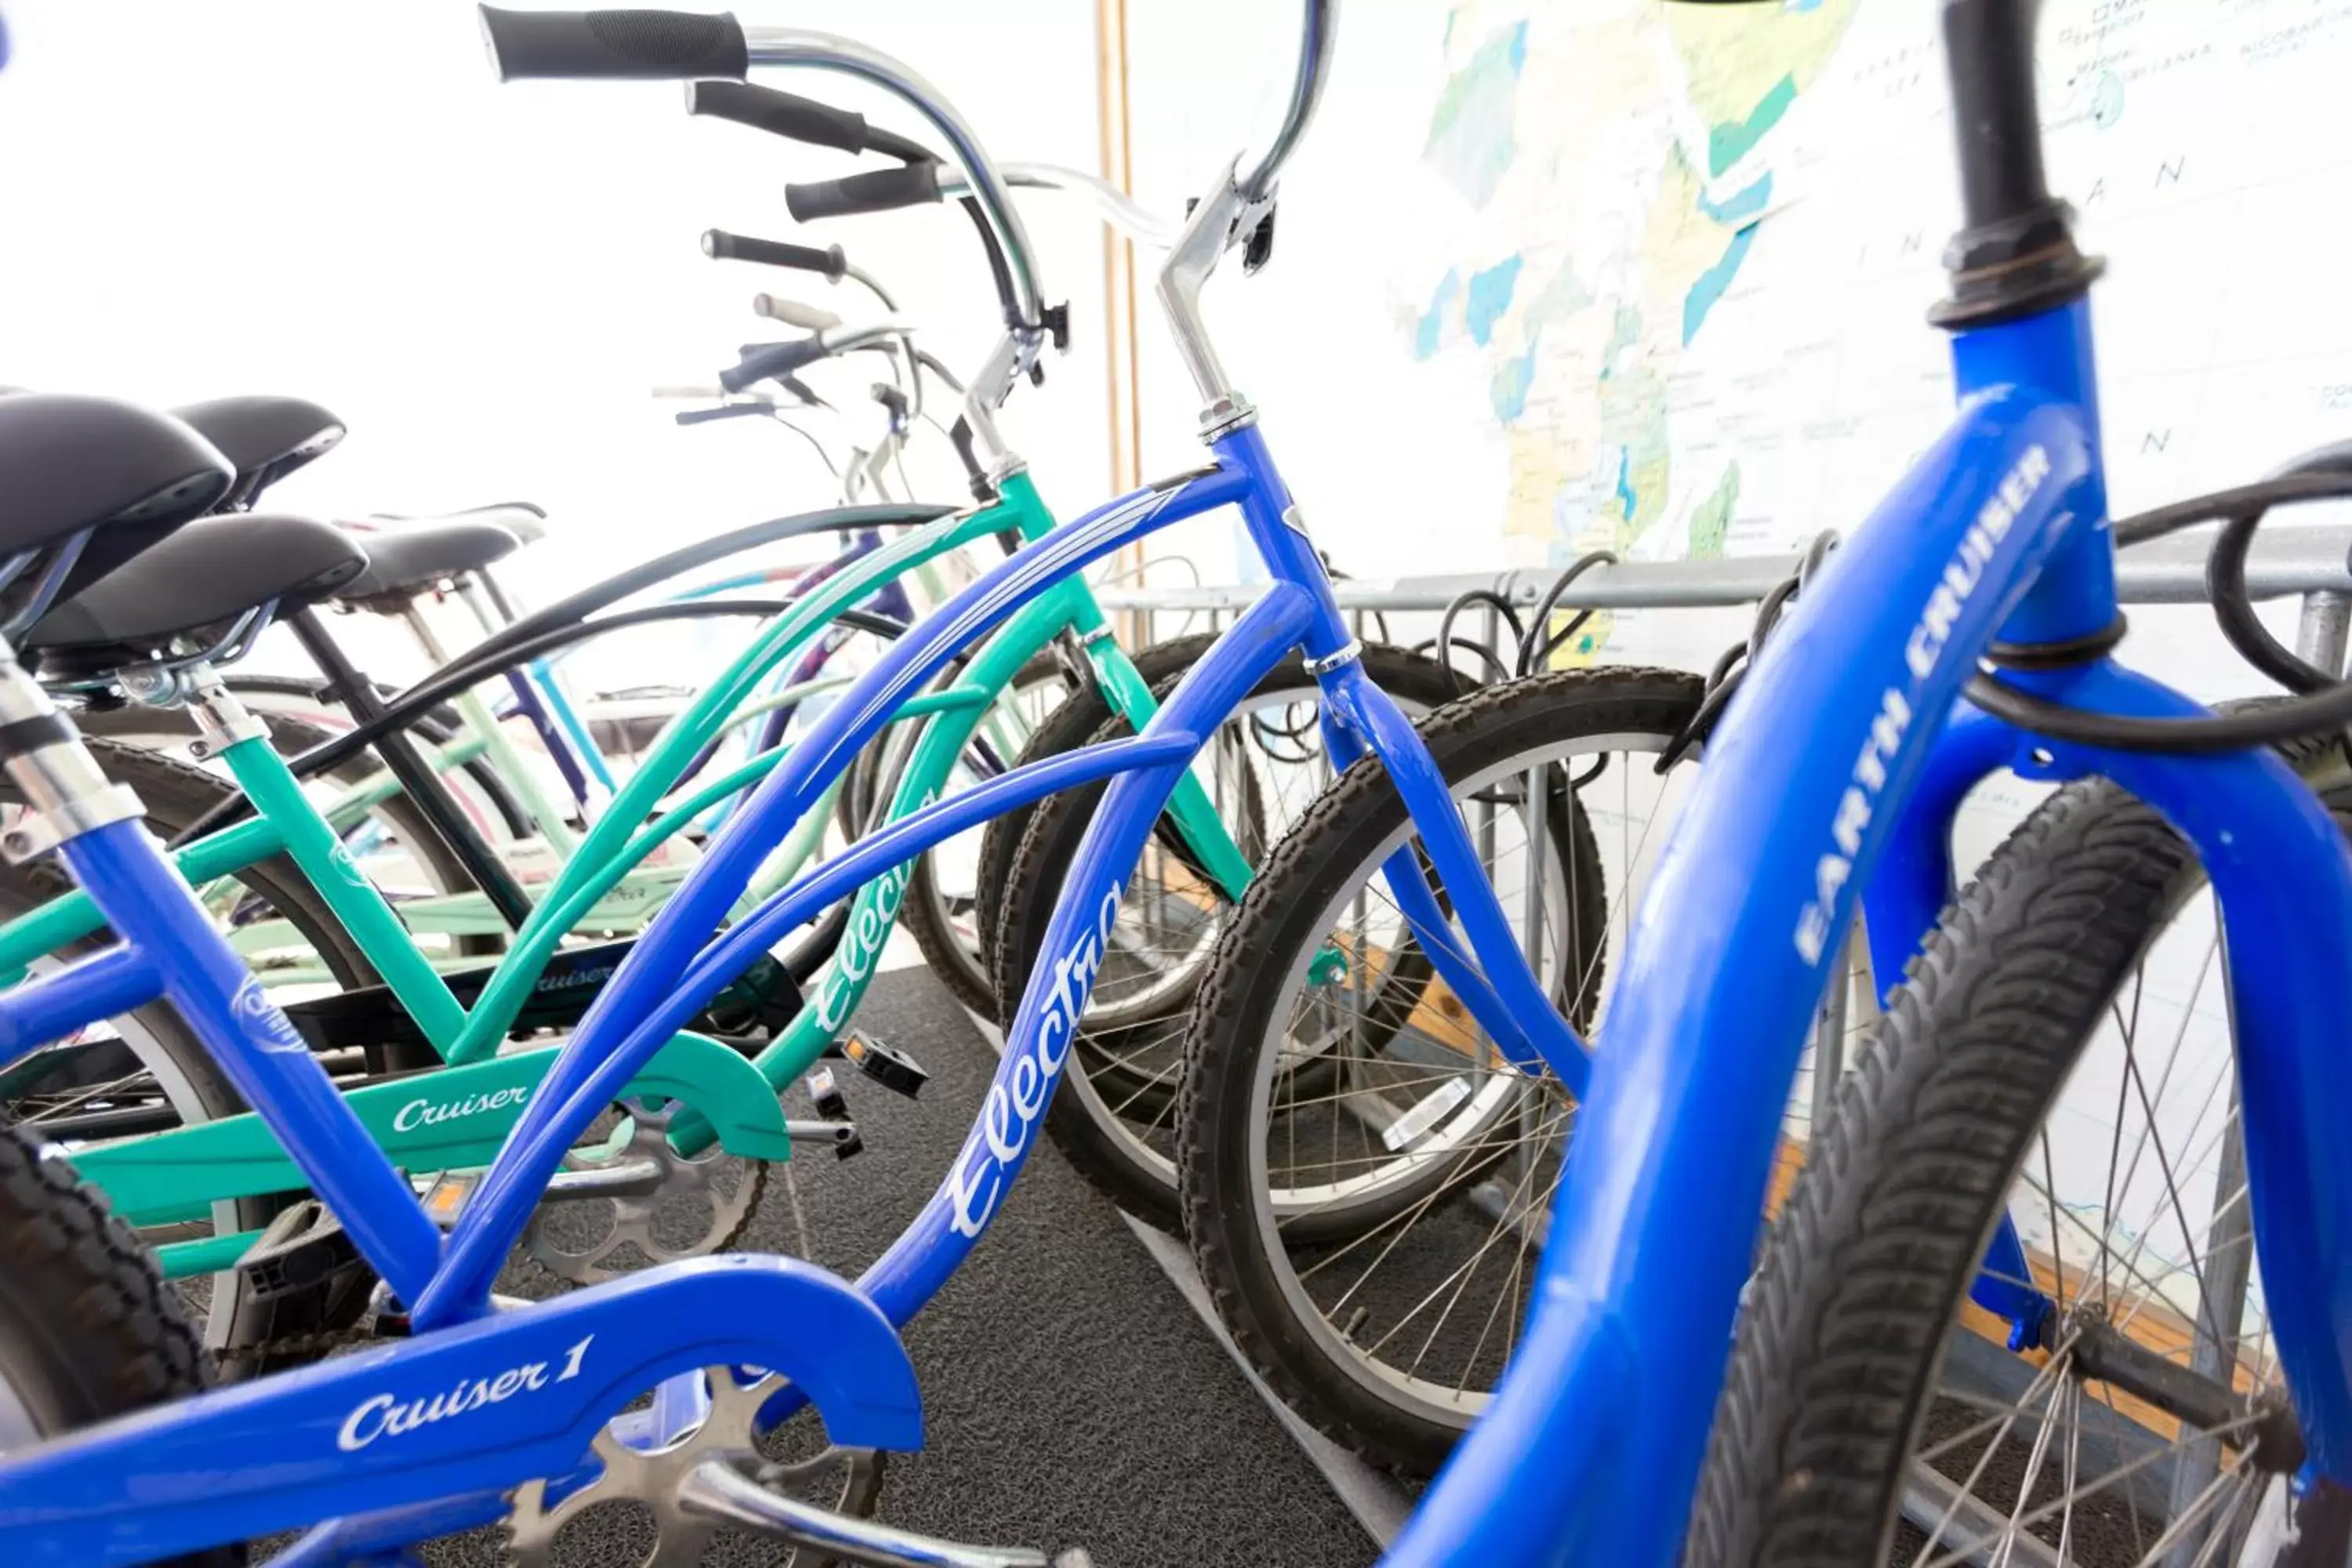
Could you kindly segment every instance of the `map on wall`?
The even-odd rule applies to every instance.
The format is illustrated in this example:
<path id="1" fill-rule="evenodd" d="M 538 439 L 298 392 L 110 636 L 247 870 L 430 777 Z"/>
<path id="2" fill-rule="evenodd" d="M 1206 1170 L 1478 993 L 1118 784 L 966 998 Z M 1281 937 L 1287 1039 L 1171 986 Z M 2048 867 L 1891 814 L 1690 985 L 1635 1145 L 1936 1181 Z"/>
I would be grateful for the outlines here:
<path id="1" fill-rule="evenodd" d="M 1505 538 L 1519 563 L 1563 563 L 1595 548 L 1657 560 L 1793 552 L 1823 528 L 1850 528 L 1950 415 L 1944 342 L 1923 320 L 1943 283 L 1937 257 L 1955 223 L 1957 184 L 1935 0 L 1786 0 L 1782 5 L 1675 5 L 1650 0 L 1470 0 L 1445 15 L 1444 86 L 1428 114 L 1423 160 L 1444 194 L 1445 252 L 1433 273 L 1402 281 L 1396 323 L 1415 360 L 1475 355 L 1510 470 Z M 2037 65 L 2053 187 L 2079 209 L 2084 243 L 2114 262 L 2095 298 L 2113 492 L 2119 511 L 2245 480 L 2310 446 L 2352 435 L 2352 334 L 2326 256 L 2343 254 L 2347 145 L 2338 111 L 2352 74 L 2352 5 L 2341 0 L 2047 0 Z M 1622 627 L 1600 619 L 1576 652 L 1591 658 Z"/>

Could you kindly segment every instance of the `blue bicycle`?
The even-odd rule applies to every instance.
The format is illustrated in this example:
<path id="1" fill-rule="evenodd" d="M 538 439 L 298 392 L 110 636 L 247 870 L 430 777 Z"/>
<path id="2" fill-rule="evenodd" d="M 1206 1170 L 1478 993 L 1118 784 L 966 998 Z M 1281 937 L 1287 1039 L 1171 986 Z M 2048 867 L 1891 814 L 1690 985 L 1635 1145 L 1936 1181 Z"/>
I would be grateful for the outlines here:
<path id="1" fill-rule="evenodd" d="M 1199 291 L 1227 248 L 1265 243 L 1275 174 L 1305 126 L 1324 75 L 1330 6 L 1310 5 L 1297 92 L 1271 150 L 1244 174 L 1236 161 L 1192 214 L 1171 255 L 1161 289 L 1207 405 L 1208 463 L 1117 500 L 1013 555 L 908 633 L 819 720 L 721 835 L 635 948 L 535 1092 L 499 1157 L 459 1206 L 420 1204 L 417 1181 L 376 1158 L 340 1095 L 136 825 L 137 805 L 99 776 L 74 735 L 15 662 L 0 663 L 0 759 L 36 805 L 19 849 L 56 848 L 125 942 L 0 999 L 12 1052 L 94 1018 L 168 997 L 296 1162 L 324 1213 L 383 1280 L 375 1321 L 395 1336 L 364 1352 L 208 1393 L 194 1342 L 125 1235 L 30 1144 L 1 1142 L 0 1223 L 29 1263 L 0 1292 L 0 1342 L 59 1347 L 8 1358 L 20 1434 L 47 1438 L 0 1463 L 0 1524 L 33 1560 L 89 1564 L 205 1551 L 310 1525 L 279 1563 L 393 1558 L 424 1538 L 503 1522 L 513 1559 L 542 1563 L 570 1519 L 615 1498 L 653 1505 L 662 1561 L 691 1561 L 722 1523 L 751 1526 L 821 1554 L 875 1563 L 1042 1563 L 1043 1557 L 912 1542 L 857 1516 L 872 1496 L 873 1453 L 920 1446 L 920 1402 L 893 1326 L 913 1315 L 979 1241 L 1039 1132 L 1128 876 L 1177 784 L 1217 724 L 1300 649 L 1324 702 L 1327 743 L 1342 761 L 1375 752 L 1432 813 L 1423 833 L 1471 942 L 1441 942 L 1448 913 L 1425 899 L 1426 935 L 1484 1025 L 1527 1057 L 1578 1048 L 1516 948 L 1469 837 L 1404 713 L 1372 683 L 1250 408 L 1226 384 L 1200 318 Z M 706 994 L 809 917 L 950 835 L 1066 787 L 1115 780 L 1076 864 L 981 1116 L 926 1211 L 856 1287 L 790 1258 L 695 1259 L 505 1311 L 490 1294 L 500 1267 L 566 1153 Z M 1012 770 L 877 831 L 710 940 L 769 848 L 949 661 L 1071 573 L 1184 516 L 1236 506 L 1277 585 L 1202 658 L 1141 733 Z M 1007 262 L 1008 331 L 963 411 L 982 473 L 1001 483 L 1021 468 L 996 432 L 995 412 L 1054 335 L 1025 235 L 970 129 L 906 68 L 857 45 L 793 30 L 742 30 L 726 16 L 484 13 L 503 75 L 726 79 L 759 63 L 845 69 L 898 91 L 941 132 Z M 162 527 L 127 506 L 151 493 L 209 490 L 217 458 L 181 427 L 103 402 L 27 396 L 0 406 L 0 468 L 38 500 L 0 542 L 24 559 L 17 581 L 46 603 L 87 541 L 120 554 Z M 812 1405 L 831 1446 L 797 1464 L 762 1456 L 761 1436 Z M 74 479 L 87 468 L 130 490 L 95 498 Z"/>
<path id="2" fill-rule="evenodd" d="M 1947 306 L 1964 406 L 1919 469 L 1826 566 L 1729 706 L 1625 946 L 1604 1048 L 1591 1058 L 1527 958 L 1430 751 L 1368 679 L 1263 439 L 1200 329 L 1198 290 L 1223 250 L 1261 232 L 1275 172 L 1307 121 L 1325 66 L 1330 8 L 1311 3 L 1297 94 L 1271 153 L 1197 205 L 1160 285 L 1205 402 L 1212 464 L 1118 501 L 1011 559 L 897 643 L 770 779 L 615 977 L 445 1239 L 401 1175 L 362 1155 L 341 1101 L 29 680 L 0 662 L 0 761 L 42 806 L 17 852 L 56 846 L 128 942 L 0 1005 L 12 1043 L 167 994 L 382 1275 L 406 1341 L 230 1390 L 196 1394 L 202 1366 L 131 1250 L 57 1166 L 17 1140 L 0 1142 L 0 1226 L 26 1260 L 0 1285 L 16 1433 L 56 1435 L 0 1464 L 0 1521 L 31 1561 L 121 1563 L 329 1520 L 277 1561 L 392 1561 L 414 1541 L 498 1519 L 526 1562 L 580 1509 L 616 1496 L 652 1500 L 665 1559 L 690 1560 L 721 1522 L 746 1525 L 828 1556 L 871 1563 L 1044 1563 L 908 1538 L 792 1494 L 806 1465 L 761 1457 L 756 1436 L 808 1403 L 841 1450 L 909 1448 L 922 1435 L 913 1375 L 893 1333 L 968 1252 L 1004 1199 L 1062 1070 L 1122 882 L 1202 737 L 1294 646 L 1318 678 L 1333 754 L 1379 757 L 1420 836 L 1386 863 L 1404 927 L 1505 1062 L 1580 1086 L 1580 1109 L 1527 1329 L 1498 1393 L 1391 1556 L 1394 1563 L 1664 1564 L 1681 1552 L 1789 1086 L 1827 973 L 1867 886 L 1874 930 L 1928 931 L 1950 881 L 1938 792 L 2004 763 L 2038 776 L 2105 775 L 2164 814 L 2214 880 L 2228 942 L 2252 1218 L 2299 1454 L 2273 1484 L 2292 1523 L 2319 1523 L 2347 1464 L 2352 1232 L 2333 1221 L 2351 1158 L 2341 1076 L 2329 1073 L 2330 959 L 2352 942 L 2352 862 L 2328 814 L 2264 742 L 2346 721 L 2340 689 L 2218 718 L 2122 669 L 2091 383 L 2084 262 L 2042 185 L 2022 0 L 1946 0 L 1969 212 Z M 857 1289 L 789 1259 L 730 1258 L 676 1264 L 529 1308 L 494 1311 L 490 1280 L 563 1152 L 664 1039 L 773 933 L 957 829 L 1048 791 L 1113 779 L 1076 857 L 985 1109 L 932 1204 Z M 1013 771 L 884 829 L 703 947 L 764 848 L 945 660 L 1065 573 L 1182 515 L 1236 504 L 1276 582 L 1138 735 Z M 1001 185 L 961 122 L 893 61 L 842 41 L 703 16 L 491 14 L 493 47 L 508 75 L 734 77 L 754 63 L 844 68 L 902 92 L 945 134 L 1015 268 L 1015 319 L 967 411 L 983 453 L 1004 472 L 992 413 L 1045 340 L 1034 269 Z M 218 467 L 176 426 L 92 400 L 38 397 L 0 406 L 0 468 L 21 489 L 0 546 L 22 557 L 21 598 L 70 587 L 76 549 L 129 550 L 209 497 Z M 1893 1529 L 1892 1505 L 1862 1522 L 1852 1557 L 1829 1538 L 1859 1476 L 1897 1492 L 1920 1403 L 1866 1361 L 1782 1385 L 1783 1363 L 1745 1350 L 1743 1372 L 1811 1402 L 1893 1416 L 1884 1471 L 1850 1438 L 1767 1448 L 1769 1489 L 1711 1485 L 1694 1560 L 1718 1563 L 1717 1495 L 1738 1518 L 1787 1520 L 1755 1550 L 1857 1561 Z M 1925 1273 L 1965 1293 L 2000 1203 L 1930 1166 L 1903 1226 L 1977 1204 L 1985 1221 Z M 2323 471 L 2158 521 L 2225 515 L 2240 552 L 2264 504 L 2347 488 Z M 1935 941 L 1964 947 L 2007 884 L 1989 876 Z M 1895 999 L 1897 1017 L 1952 1004 L 1930 964 Z M 1922 1356 L 1874 1340 L 1858 1348 L 1932 1380 L 1935 1333 Z M 2227 1431 L 2225 1474 L 2286 1451 Z M 1857 1266 L 1824 1287 L 1867 1294 L 1885 1275 Z M 1781 1315 L 1767 1307 L 1743 1331 L 1768 1349 Z M 1968 686 L 1982 711 L 1946 722 Z"/>

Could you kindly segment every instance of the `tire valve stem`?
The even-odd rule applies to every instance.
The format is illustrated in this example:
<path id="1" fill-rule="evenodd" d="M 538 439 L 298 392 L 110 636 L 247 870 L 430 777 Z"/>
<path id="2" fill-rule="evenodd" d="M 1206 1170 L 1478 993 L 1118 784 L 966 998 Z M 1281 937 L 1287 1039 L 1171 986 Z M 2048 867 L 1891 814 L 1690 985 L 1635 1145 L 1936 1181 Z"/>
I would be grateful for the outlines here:
<path id="1" fill-rule="evenodd" d="M 1368 1306 L 1360 1304 L 1349 1314 L 1340 1327 L 1340 1335 L 1347 1340 L 1352 1342 L 1356 1339 L 1358 1331 L 1369 1317 L 1370 1310 Z"/>

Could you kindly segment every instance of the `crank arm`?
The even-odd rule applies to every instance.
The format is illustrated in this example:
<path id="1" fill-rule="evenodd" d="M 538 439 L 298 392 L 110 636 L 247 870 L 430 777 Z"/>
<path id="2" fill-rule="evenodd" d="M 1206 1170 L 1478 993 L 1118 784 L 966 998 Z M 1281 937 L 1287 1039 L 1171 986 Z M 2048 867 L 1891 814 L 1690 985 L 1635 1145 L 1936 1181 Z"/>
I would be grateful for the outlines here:
<path id="1" fill-rule="evenodd" d="M 846 1516 L 770 1490 L 722 1461 L 711 1460 L 698 1466 L 680 1485 L 677 1498 L 684 1511 L 823 1552 L 828 1557 L 873 1568 L 1091 1568 L 1090 1558 L 1076 1548 L 1052 1556 L 1034 1549 L 966 1545 L 921 1535 L 866 1519 Z"/>
<path id="2" fill-rule="evenodd" d="M 793 1139 L 823 1146 L 845 1146 L 857 1144 L 860 1141 L 855 1122 L 831 1121 L 787 1119 L 784 1128 Z"/>
<path id="3" fill-rule="evenodd" d="M 550 1181 L 542 1203 L 621 1196 L 650 1196 L 659 1189 L 663 1175 L 659 1165 L 649 1158 L 615 1163 L 612 1165 L 561 1172 Z"/>

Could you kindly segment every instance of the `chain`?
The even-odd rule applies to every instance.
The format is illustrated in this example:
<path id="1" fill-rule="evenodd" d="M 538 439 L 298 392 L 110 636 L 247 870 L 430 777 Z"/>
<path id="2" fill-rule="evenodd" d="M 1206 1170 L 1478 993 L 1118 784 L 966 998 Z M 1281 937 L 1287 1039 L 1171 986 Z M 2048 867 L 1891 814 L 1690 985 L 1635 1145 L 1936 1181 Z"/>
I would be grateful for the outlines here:
<path id="1" fill-rule="evenodd" d="M 229 1346 L 215 1351 L 215 1361 L 226 1365 L 271 1361 L 283 1357 L 306 1362 L 322 1359 L 341 1348 L 375 1341 L 378 1337 L 371 1321 L 364 1320 L 342 1330 L 316 1331 L 274 1337 L 251 1343 Z"/>

